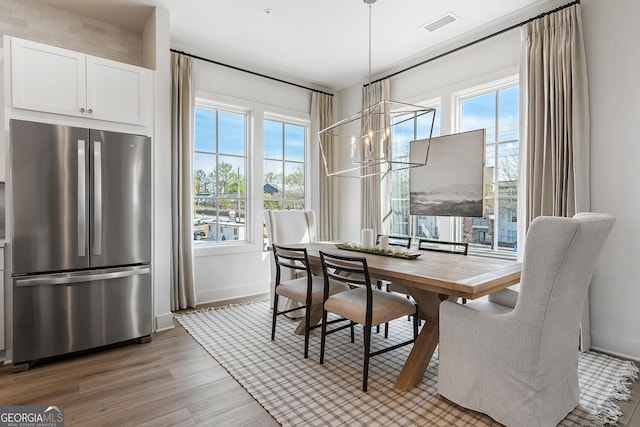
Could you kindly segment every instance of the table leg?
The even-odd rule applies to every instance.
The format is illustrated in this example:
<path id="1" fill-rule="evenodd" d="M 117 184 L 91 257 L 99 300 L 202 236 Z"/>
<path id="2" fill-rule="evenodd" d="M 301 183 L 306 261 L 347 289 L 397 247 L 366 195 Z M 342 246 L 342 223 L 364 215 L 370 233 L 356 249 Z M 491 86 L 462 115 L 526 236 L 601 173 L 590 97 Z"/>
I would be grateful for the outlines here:
<path id="1" fill-rule="evenodd" d="M 322 304 L 317 304 L 312 306 L 311 310 L 310 319 L 310 323 L 312 326 L 316 325 L 321 321 L 323 312 L 322 308 Z M 304 335 L 305 331 L 305 317 L 303 316 L 300 322 L 294 331 L 295 335 Z"/>
<path id="2" fill-rule="evenodd" d="M 395 386 L 397 390 L 404 391 L 408 390 L 422 381 L 425 372 L 432 357 L 439 340 L 439 307 L 442 300 L 439 294 L 431 292 L 414 289 L 408 289 L 411 295 L 418 305 L 421 314 L 426 320 L 402 369 L 396 381 Z M 455 297 L 450 297 L 442 296 L 449 299 L 455 300 Z"/>

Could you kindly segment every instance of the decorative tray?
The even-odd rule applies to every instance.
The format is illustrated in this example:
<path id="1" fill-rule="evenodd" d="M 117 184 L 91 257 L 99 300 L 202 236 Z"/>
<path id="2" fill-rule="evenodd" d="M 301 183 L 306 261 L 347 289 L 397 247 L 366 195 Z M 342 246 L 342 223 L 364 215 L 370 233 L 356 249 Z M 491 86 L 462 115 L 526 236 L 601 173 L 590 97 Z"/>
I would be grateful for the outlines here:
<path id="1" fill-rule="evenodd" d="M 405 259 L 414 259 L 418 258 L 422 254 L 419 252 L 400 251 L 386 250 L 387 251 L 377 248 L 365 248 L 348 243 L 339 243 L 334 245 L 339 249 L 372 254 L 391 257 Z"/>

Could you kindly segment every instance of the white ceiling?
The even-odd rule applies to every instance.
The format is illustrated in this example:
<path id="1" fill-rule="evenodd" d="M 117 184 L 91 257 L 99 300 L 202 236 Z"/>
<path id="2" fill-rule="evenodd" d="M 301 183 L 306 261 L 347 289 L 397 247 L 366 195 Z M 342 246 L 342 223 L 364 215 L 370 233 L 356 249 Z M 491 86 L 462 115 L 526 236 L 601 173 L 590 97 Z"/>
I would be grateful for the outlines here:
<path id="1" fill-rule="evenodd" d="M 141 30 L 155 5 L 170 10 L 171 48 L 224 63 L 315 87 L 336 90 L 368 80 L 368 58 L 369 6 L 359 0 L 39 0 L 45 3 L 137 31 Z M 380 0 L 372 5 L 372 36 L 371 59 L 374 78 L 402 68 L 512 25 L 568 2 L 556 0 Z M 460 19 L 431 33 L 419 27 L 449 12 L 453 13 Z"/>

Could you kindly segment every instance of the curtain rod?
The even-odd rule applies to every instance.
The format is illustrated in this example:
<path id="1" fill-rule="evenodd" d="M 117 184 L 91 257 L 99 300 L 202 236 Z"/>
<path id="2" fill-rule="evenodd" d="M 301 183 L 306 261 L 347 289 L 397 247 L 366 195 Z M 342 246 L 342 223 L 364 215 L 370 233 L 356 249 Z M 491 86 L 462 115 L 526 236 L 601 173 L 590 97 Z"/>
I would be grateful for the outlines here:
<path id="1" fill-rule="evenodd" d="M 491 34 L 441 54 L 388 75 L 386 77 L 380 78 L 370 83 L 362 85 L 366 87 L 370 84 L 376 83 L 421 66 L 430 62 L 471 46 L 507 32 L 538 19 L 580 3 L 580 0 L 576 0 L 572 2 L 543 13 L 514 25 Z"/>
<path id="2" fill-rule="evenodd" d="M 176 53 L 207 62 L 236 70 L 272 80 L 314 92 L 321 93 L 330 96 L 334 96 L 333 94 L 329 93 L 316 89 L 307 87 L 294 83 L 270 76 L 262 74 L 252 71 L 206 58 L 191 54 L 183 51 L 179 51 L 174 49 L 170 49 L 170 51 Z"/>

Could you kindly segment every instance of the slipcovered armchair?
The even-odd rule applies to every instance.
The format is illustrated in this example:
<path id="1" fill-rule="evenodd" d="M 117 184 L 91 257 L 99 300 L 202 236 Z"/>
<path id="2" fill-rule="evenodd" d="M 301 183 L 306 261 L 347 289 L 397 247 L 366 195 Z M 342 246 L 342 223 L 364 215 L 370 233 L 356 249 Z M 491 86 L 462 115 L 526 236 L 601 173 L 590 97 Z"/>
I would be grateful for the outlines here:
<path id="1" fill-rule="evenodd" d="M 598 255 L 615 221 L 609 215 L 593 213 L 580 213 L 571 218 L 539 217 L 532 222 L 526 240 L 519 295 L 514 309 L 485 301 L 480 304 L 462 305 L 447 301 L 440 305 L 440 326 L 438 392 L 444 397 L 464 407 L 481 412 L 508 426 L 555 426 L 578 405 L 579 397 L 578 372 L 578 335 L 583 304 Z"/>
<path id="2" fill-rule="evenodd" d="M 264 219 L 268 237 L 269 247 L 273 244 L 285 245 L 299 243 L 307 243 L 316 241 L 316 219 L 314 210 L 266 210 L 264 213 Z M 283 311 L 293 308 L 298 307 L 303 305 L 284 297 L 280 297 L 278 303 L 279 311 Z M 273 256 L 273 252 L 270 253 L 271 261 L 271 278 L 270 293 L 271 301 L 274 301 L 275 278 L 276 274 L 275 261 Z M 286 269 L 282 273 L 281 281 L 286 281 L 294 279 L 295 270 Z M 304 314 L 304 309 L 288 313 L 287 316 L 292 317 L 302 317 Z"/>

